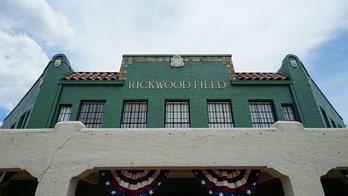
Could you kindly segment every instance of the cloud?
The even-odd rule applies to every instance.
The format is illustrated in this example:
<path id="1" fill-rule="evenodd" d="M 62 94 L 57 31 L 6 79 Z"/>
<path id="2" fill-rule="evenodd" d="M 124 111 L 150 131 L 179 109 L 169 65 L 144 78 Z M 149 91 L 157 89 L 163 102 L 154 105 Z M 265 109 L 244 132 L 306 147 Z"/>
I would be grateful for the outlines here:
<path id="1" fill-rule="evenodd" d="M 13 109 L 14 107 L 34 83 L 43 71 L 49 60 L 47 56 L 47 52 L 63 49 L 67 50 L 73 47 L 75 37 L 75 33 L 74 29 L 70 27 L 67 19 L 59 12 L 55 11 L 43 0 L 29 0 L 25 1 L 13 0 L 2 0 L 0 8 L 0 89 L 1 94 L 0 101 L 1 118 L 6 113 Z"/>
<path id="2" fill-rule="evenodd" d="M 24 1 L 16 0 L 3 0 L 1 4 L 0 11 L 0 18 L 1 28 L 17 33 L 18 32 L 25 32 L 36 40 L 42 40 L 44 44 L 51 47 L 56 46 L 63 47 L 67 46 L 70 47 L 70 43 L 74 41 L 75 37 L 75 33 L 74 29 L 69 26 L 68 21 L 61 13 L 55 11 L 48 5 L 46 1 L 42 0 L 28 0 Z"/>
<path id="3" fill-rule="evenodd" d="M 35 75 L 43 71 L 43 67 L 48 61 L 47 53 L 51 58 L 55 53 L 62 52 L 66 54 L 76 71 L 118 71 L 121 63 L 122 54 L 156 54 L 160 53 L 179 54 L 232 54 L 232 58 L 236 71 L 277 71 L 283 58 L 290 53 L 296 54 L 310 71 L 312 65 L 305 64 L 312 58 L 311 52 L 316 48 L 335 37 L 336 33 L 347 29 L 348 5 L 344 0 L 312 0 L 304 1 L 296 0 L 238 1 L 220 0 L 211 1 L 205 0 L 183 0 L 171 1 L 151 0 L 137 1 L 133 0 L 125 1 L 91 0 L 86 3 L 82 0 L 78 1 L 62 0 L 58 1 L 50 0 L 30 0 L 26 1 L 12 0 L 3 0 L 0 9 L 0 39 L 8 39 L 8 45 L 23 51 L 10 53 L 6 50 L 6 46 L 0 45 L 2 52 L 0 67 L 10 73 L 16 67 L 22 67 L 30 58 L 36 65 L 26 65 L 33 68 L 25 72 L 32 73 L 31 80 L 22 80 L 31 85 Z M 6 56 L 11 56 L 18 61 L 10 63 Z M 10 108 L 11 103 L 4 101 L 2 107 Z M 22 43 L 25 49 L 20 49 Z M 27 55 L 24 50 L 31 53 Z"/>
<path id="4" fill-rule="evenodd" d="M 283 58 L 289 53 L 293 53 L 299 56 L 303 61 L 310 57 L 308 51 L 331 39 L 335 32 L 346 26 L 345 20 L 348 16 L 346 3 L 340 0 L 334 1 L 295 1 L 291 0 L 254 2 L 221 0 L 213 1 L 184 1 L 166 2 L 153 0 L 151 1 L 129 1 L 125 2 L 115 1 L 92 1 L 88 4 L 81 5 L 78 13 L 71 12 L 69 4 L 59 1 L 51 2 L 54 7 L 58 7 L 71 20 L 78 35 L 78 51 L 67 55 L 76 59 L 74 67 L 80 69 L 98 71 L 117 71 L 121 62 L 121 56 L 126 53 L 147 54 L 167 53 L 174 54 L 210 54 L 223 53 L 232 54 L 234 63 L 237 71 L 276 71 L 279 67 Z M 79 18 L 79 23 L 74 18 Z"/>
<path id="5" fill-rule="evenodd" d="M 78 70 L 111 71 L 118 71 L 121 62 L 122 54 L 129 53 L 161 53 L 163 49 L 154 47 L 156 42 L 161 42 L 162 37 L 166 35 L 175 23 L 180 17 L 180 3 L 176 2 L 154 1 L 91 1 L 87 4 L 82 4 L 77 14 L 69 11 L 62 11 L 71 20 L 78 35 L 78 46 L 73 54 L 67 54 L 72 63 L 75 62 L 72 66 Z M 69 3 L 53 1 L 50 4 L 55 7 L 59 7 L 59 10 L 70 10 Z M 76 17 L 79 18 L 77 23 Z"/>
<path id="6" fill-rule="evenodd" d="M 1 80 L 0 83 L 0 89 L 2 96 L 0 96 L 0 107 L 5 109 L 9 112 L 14 107 L 29 89 L 42 72 L 47 64 L 49 60 L 44 52 L 40 46 L 33 40 L 24 34 L 12 34 L 4 31 L 0 31 L 0 41 L 1 45 L 0 50 L 0 66 L 1 70 L 0 75 Z"/>
<path id="7" fill-rule="evenodd" d="M 293 53 L 298 54 L 300 58 L 307 56 L 306 51 L 329 39 L 335 31 L 339 30 L 344 19 L 344 14 L 347 18 L 347 6 L 341 6 L 344 2 L 310 1 L 298 3 L 295 1 L 269 1 L 257 3 L 248 3 L 244 1 L 219 1 L 199 3 L 195 1 L 189 1 L 186 11 L 184 19 L 173 26 L 173 31 L 167 35 L 167 40 L 163 42 L 163 47 L 174 46 L 178 51 L 183 50 L 189 52 L 216 53 L 232 53 L 234 63 L 238 70 L 255 71 L 261 70 L 266 71 L 276 70 L 280 65 L 282 58 L 289 53 Z"/>

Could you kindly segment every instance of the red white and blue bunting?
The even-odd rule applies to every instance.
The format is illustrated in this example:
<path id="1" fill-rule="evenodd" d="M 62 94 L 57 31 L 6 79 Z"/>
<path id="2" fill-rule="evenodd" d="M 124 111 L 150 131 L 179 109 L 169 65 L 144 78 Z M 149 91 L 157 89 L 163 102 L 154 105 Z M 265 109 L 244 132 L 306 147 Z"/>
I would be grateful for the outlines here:
<path id="1" fill-rule="evenodd" d="M 17 172 L 0 172 L 0 186 L 6 186 L 7 184 L 10 180 L 16 173 Z"/>
<path id="2" fill-rule="evenodd" d="M 101 182 L 105 185 L 107 192 L 112 196 L 151 196 L 162 184 L 166 178 L 168 174 L 169 170 L 119 170 L 111 171 L 100 171 L 100 177 Z"/>
<path id="3" fill-rule="evenodd" d="M 255 192 L 260 173 L 260 170 L 192 170 L 197 179 L 209 193 L 210 195 L 215 196 L 246 196 L 250 195 Z"/>

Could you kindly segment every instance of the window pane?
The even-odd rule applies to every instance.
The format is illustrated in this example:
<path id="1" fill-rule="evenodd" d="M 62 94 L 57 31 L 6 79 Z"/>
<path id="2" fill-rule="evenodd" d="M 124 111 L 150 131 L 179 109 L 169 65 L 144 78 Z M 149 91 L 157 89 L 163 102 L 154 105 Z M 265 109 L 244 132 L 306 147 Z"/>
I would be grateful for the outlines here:
<path id="1" fill-rule="evenodd" d="M 79 121 L 80 121 L 85 124 L 86 127 L 91 128 L 99 128 L 102 126 L 102 122 L 104 111 L 105 102 L 82 102 L 82 106 L 81 107 Z"/>
<path id="2" fill-rule="evenodd" d="M 72 106 L 70 105 L 61 105 L 60 107 L 60 111 L 58 117 L 57 122 L 68 121 L 69 121 L 70 117 L 71 111 Z"/>
<path id="3" fill-rule="evenodd" d="M 121 128 L 146 128 L 147 120 L 147 102 L 126 102 L 124 103 L 123 114 L 122 119 Z"/>
<path id="4" fill-rule="evenodd" d="M 282 108 L 285 120 L 288 121 L 294 121 L 296 120 L 295 117 L 293 109 L 294 108 L 290 105 L 283 105 Z"/>
<path id="5" fill-rule="evenodd" d="M 270 127 L 275 121 L 274 115 L 271 102 L 249 102 L 249 109 L 250 109 L 253 126 L 253 127 L 258 128 L 263 128 Z"/>
<path id="6" fill-rule="evenodd" d="M 231 110 L 231 106 L 230 102 L 224 101 L 220 102 L 217 101 L 213 102 L 209 102 L 207 103 L 208 111 L 208 122 L 209 128 L 229 128 L 233 127 L 233 123 Z"/>
<path id="7" fill-rule="evenodd" d="M 166 110 L 165 127 L 168 128 L 186 128 L 190 127 L 189 105 L 188 102 L 182 101 L 168 102 L 170 101 L 166 102 Z"/>

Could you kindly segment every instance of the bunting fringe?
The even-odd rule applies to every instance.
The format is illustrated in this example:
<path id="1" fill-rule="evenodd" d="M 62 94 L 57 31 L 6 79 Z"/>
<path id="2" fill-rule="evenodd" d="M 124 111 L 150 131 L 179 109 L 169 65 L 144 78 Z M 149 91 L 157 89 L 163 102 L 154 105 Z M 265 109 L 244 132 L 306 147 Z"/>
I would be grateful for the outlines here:
<path id="1" fill-rule="evenodd" d="M 101 182 L 105 185 L 107 192 L 112 196 L 151 196 L 162 184 L 166 178 L 168 174 L 169 170 L 120 170 L 112 171 L 106 170 L 108 171 L 100 171 Z"/>
<path id="2" fill-rule="evenodd" d="M 106 170 L 104 171 L 100 171 L 100 181 L 104 184 L 109 195 L 114 196 L 151 196 L 162 184 L 166 178 L 170 170 L 118 170 L 112 171 Z M 197 179 L 208 192 L 211 196 L 246 196 L 250 195 L 256 191 L 256 187 L 260 174 L 260 170 L 192 170 Z"/>
<path id="3" fill-rule="evenodd" d="M 260 170 L 192 170 L 196 178 L 209 193 L 210 195 L 215 196 L 245 196 L 250 195 L 255 192 L 260 173 Z"/>

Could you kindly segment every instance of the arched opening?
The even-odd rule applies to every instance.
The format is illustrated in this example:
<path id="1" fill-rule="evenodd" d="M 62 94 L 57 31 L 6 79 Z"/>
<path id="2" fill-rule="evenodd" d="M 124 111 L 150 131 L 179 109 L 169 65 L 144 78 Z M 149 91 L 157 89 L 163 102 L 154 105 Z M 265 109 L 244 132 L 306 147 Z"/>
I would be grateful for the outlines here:
<path id="1" fill-rule="evenodd" d="M 326 175 L 322 176 L 321 177 L 321 182 L 326 196 L 344 196 L 348 195 L 348 167 L 346 168 L 338 168 L 329 170 Z"/>
<path id="2" fill-rule="evenodd" d="M 191 169 L 184 169 L 176 168 L 170 170 L 166 179 L 158 190 L 155 191 L 153 195 L 156 196 L 184 196 L 188 195 L 207 196 L 211 195 L 205 190 L 200 182 L 196 178 Z M 77 183 L 74 196 L 93 196 L 97 195 L 106 196 L 110 196 L 106 189 L 104 185 L 100 181 L 100 175 L 99 170 L 106 170 L 104 169 L 98 169 L 88 170 L 73 178 L 77 181 Z M 271 195 L 284 196 L 286 195 L 284 191 L 283 184 L 284 184 L 279 177 L 279 172 L 276 177 L 273 170 L 268 169 L 262 170 L 261 170 L 256 190 L 252 195 L 255 196 L 267 196 Z M 138 170 L 141 168 L 135 168 Z"/>
<path id="3" fill-rule="evenodd" d="M 271 174 L 265 171 L 263 172 L 261 172 L 260 179 L 258 183 L 257 188 L 255 193 L 253 193 L 253 196 L 270 196 L 274 195 L 275 196 L 285 196 L 283 185 L 280 179 L 271 175 Z"/>
<path id="4" fill-rule="evenodd" d="M 8 169 L 4 170 L 0 169 L 0 196 L 11 196 L 15 195 L 26 196 L 34 196 L 35 194 L 38 183 L 37 178 L 34 177 L 29 173 L 25 170 L 17 169 Z"/>

